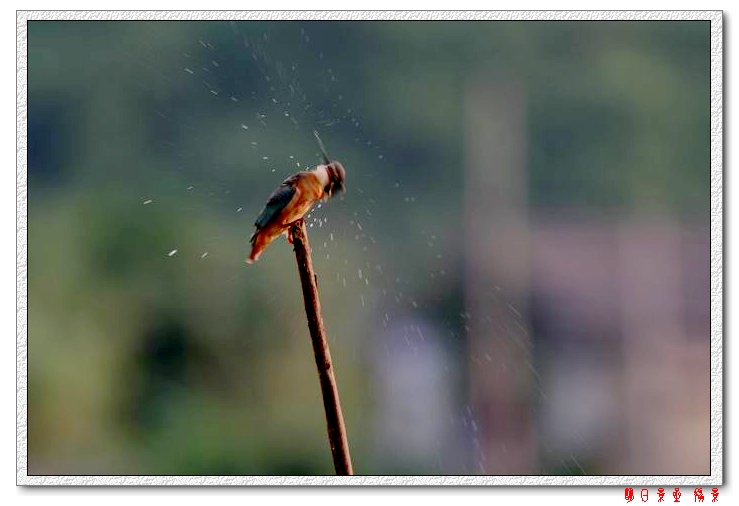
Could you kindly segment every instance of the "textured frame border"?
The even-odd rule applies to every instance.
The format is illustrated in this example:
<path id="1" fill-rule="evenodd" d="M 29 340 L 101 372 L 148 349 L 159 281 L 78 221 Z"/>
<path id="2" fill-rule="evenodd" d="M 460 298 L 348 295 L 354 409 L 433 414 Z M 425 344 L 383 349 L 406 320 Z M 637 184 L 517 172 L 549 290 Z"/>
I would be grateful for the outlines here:
<path id="1" fill-rule="evenodd" d="M 17 248 L 17 379 L 16 396 L 17 444 L 16 469 L 18 485 L 331 485 L 578 485 L 623 486 L 649 485 L 702 486 L 723 484 L 723 268 L 722 260 L 723 202 L 723 11 L 17 11 L 17 189 Z M 27 362 L 28 358 L 27 227 L 27 20 L 61 20 L 407 20 L 680 20 L 711 21 L 711 344 L 711 476 L 371 476 L 338 477 L 330 476 L 287 477 L 271 476 L 234 477 L 204 476 L 27 476 L 27 395 L 28 391 Z"/>

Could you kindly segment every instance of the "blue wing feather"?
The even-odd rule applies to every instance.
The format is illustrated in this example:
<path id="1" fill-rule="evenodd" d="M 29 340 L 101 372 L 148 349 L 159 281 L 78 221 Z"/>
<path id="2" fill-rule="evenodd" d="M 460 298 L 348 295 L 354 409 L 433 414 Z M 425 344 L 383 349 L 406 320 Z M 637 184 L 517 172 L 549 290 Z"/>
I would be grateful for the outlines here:
<path id="1" fill-rule="evenodd" d="M 255 222 L 257 230 L 263 229 L 285 208 L 295 195 L 296 190 L 289 179 L 288 179 L 273 192 L 270 196 L 267 203 Z"/>

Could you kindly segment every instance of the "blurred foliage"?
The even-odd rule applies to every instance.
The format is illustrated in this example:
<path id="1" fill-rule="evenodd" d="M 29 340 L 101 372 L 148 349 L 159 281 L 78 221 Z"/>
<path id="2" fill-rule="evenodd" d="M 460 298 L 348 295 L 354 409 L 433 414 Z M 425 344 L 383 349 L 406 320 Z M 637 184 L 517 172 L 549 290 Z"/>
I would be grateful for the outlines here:
<path id="1" fill-rule="evenodd" d="M 332 472 L 319 392 L 291 250 L 280 240 L 253 269 L 243 265 L 252 222 L 269 192 L 287 173 L 318 161 L 311 130 L 320 129 L 330 152 L 347 166 L 350 193 L 321 209 L 329 225 L 312 233 L 324 307 L 357 470 L 363 473 L 469 472 L 474 462 L 448 469 L 441 465 L 376 452 L 377 371 L 371 358 L 385 315 L 417 310 L 446 330 L 453 350 L 464 353 L 457 316 L 462 309 L 460 228 L 464 171 L 463 102 L 469 78 L 484 71 L 517 82 L 526 90 L 530 194 L 533 209 L 572 207 L 599 214 L 645 208 L 676 214 L 708 214 L 710 28 L 708 22 L 74 22 L 33 21 L 28 23 L 29 323 L 29 472 L 70 474 L 327 474 Z M 464 406 L 465 394 L 461 387 L 455 397 Z"/>

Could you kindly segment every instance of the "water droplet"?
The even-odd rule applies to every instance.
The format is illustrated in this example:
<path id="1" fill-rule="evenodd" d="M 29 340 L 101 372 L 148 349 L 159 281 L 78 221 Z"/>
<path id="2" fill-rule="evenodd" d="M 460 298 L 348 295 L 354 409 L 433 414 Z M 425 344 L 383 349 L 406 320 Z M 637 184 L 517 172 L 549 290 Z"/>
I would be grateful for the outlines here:
<path id="1" fill-rule="evenodd" d="M 510 310 L 520 319 L 522 317 L 521 314 L 512 304 L 508 303 L 507 305 Z"/>

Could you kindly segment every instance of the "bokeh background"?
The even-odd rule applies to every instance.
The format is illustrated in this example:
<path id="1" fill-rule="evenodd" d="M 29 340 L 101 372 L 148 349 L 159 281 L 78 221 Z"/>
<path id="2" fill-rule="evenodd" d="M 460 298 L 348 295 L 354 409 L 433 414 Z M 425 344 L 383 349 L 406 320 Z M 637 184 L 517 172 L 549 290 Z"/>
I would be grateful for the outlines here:
<path id="1" fill-rule="evenodd" d="M 710 474 L 709 300 L 710 22 L 227 22 L 28 22 L 28 28 L 28 152 L 29 201 L 28 474 L 288 475 L 333 473 L 323 410 L 294 258 L 285 240 L 275 242 L 256 265 L 244 265 L 253 222 L 270 192 L 286 175 L 320 161 L 312 130 L 319 130 L 330 153 L 348 168 L 348 193 L 315 210 L 307 220 L 356 473 L 361 474 Z"/>

